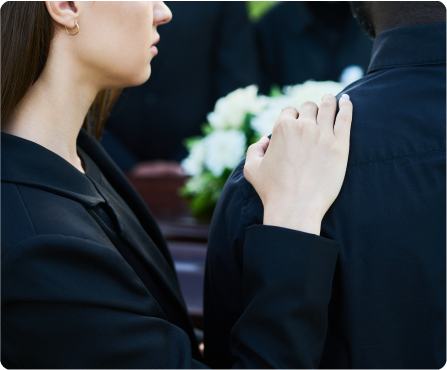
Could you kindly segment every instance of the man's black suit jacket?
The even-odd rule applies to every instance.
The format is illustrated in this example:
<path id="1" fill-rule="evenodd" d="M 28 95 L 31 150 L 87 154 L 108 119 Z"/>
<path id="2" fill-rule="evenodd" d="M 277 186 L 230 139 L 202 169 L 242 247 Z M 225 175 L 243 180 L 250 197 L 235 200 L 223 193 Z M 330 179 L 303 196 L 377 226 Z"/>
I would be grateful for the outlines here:
<path id="1" fill-rule="evenodd" d="M 374 42 L 373 55 L 367 76 L 347 87 L 344 92 L 350 95 L 354 108 L 347 173 L 340 194 L 323 219 L 321 235 L 339 241 L 340 247 L 329 309 L 329 328 L 321 363 L 322 368 L 441 368 L 446 362 L 446 242 L 446 156 L 446 23 L 439 23 L 395 28 L 380 33 Z M 228 180 L 214 215 L 207 258 L 204 305 L 205 309 L 205 360 L 211 366 L 230 367 L 233 361 L 225 337 L 243 310 L 242 280 L 243 264 L 242 250 L 246 226 L 262 224 L 263 212 L 262 203 L 254 190 L 243 176 L 242 162 Z M 222 363 L 217 362 L 222 357 L 227 359 Z"/>
<path id="2" fill-rule="evenodd" d="M 203 368 L 192 328 L 167 246 L 152 216 L 138 195 L 98 142 L 82 130 L 78 139 L 78 151 L 81 157 L 87 155 L 100 170 L 99 180 L 84 174 L 56 154 L 33 142 L 2 133 L 1 158 L 2 191 L 1 198 L 1 363 L 7 368 Z M 236 366 L 253 368 L 268 367 L 288 368 L 297 367 L 313 367 L 320 359 L 327 327 L 327 309 L 339 244 L 322 237 L 276 227 L 256 226 L 247 229 L 247 240 L 245 244 L 244 285 L 246 307 L 244 314 L 227 337 L 238 360 Z M 113 196 L 113 189 L 123 199 Z"/>

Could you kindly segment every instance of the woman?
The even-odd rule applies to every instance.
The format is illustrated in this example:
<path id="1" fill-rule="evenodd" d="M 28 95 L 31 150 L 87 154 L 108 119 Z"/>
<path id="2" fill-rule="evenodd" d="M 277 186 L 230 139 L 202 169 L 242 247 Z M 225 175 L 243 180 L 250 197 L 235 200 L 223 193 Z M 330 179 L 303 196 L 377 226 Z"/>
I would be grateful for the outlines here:
<path id="1" fill-rule="evenodd" d="M 6 367 L 81 368 L 204 367 L 180 290 L 170 254 L 153 218 L 134 190 L 91 134 L 99 137 L 106 116 L 119 92 L 106 90 L 141 84 L 150 77 L 150 60 L 157 54 L 157 27 L 171 20 L 170 10 L 161 2 L 7 2 L 2 8 L 2 364 Z M 230 339 L 239 367 L 295 367 L 318 363 L 324 341 L 326 313 L 338 244 L 318 236 L 322 217 L 340 191 L 347 163 L 352 106 L 349 99 L 342 99 L 334 128 L 336 102 L 333 96 L 325 94 L 317 116 L 315 104 L 303 104 L 300 115 L 293 107 L 284 109 L 275 125 L 271 142 L 265 137 L 248 149 L 244 174 L 259 193 L 265 208 L 264 226 L 248 227 L 244 253 L 244 288 L 246 295 L 246 311 L 234 328 Z M 291 346 L 293 351 L 284 355 L 278 348 Z M 288 162 L 283 158 L 300 158 L 299 164 Z"/>

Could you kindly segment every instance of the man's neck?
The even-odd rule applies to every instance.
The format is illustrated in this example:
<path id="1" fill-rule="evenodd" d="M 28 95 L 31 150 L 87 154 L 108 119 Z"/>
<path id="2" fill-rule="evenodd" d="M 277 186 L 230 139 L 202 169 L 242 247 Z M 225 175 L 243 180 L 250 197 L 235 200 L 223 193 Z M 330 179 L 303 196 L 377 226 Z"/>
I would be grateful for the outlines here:
<path id="1" fill-rule="evenodd" d="M 422 24 L 445 22 L 446 20 L 446 9 L 441 2 L 421 2 L 393 1 L 391 2 L 380 1 L 370 3 L 372 8 L 373 20 L 376 36 L 381 32 L 398 27 Z"/>

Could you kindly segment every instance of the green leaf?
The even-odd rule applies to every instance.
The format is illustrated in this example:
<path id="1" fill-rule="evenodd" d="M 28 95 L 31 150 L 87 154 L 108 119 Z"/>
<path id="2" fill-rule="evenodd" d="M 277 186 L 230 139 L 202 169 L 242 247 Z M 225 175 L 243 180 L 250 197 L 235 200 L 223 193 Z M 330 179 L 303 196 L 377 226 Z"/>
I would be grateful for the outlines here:
<path id="1" fill-rule="evenodd" d="M 191 151 L 193 146 L 198 142 L 204 138 L 201 136 L 196 136 L 194 137 L 190 137 L 183 140 L 183 145 L 187 148 L 189 152 Z"/>
<path id="2" fill-rule="evenodd" d="M 232 171 L 231 169 L 225 169 L 222 175 L 216 178 L 211 171 L 208 170 L 197 176 L 191 177 L 179 191 L 179 194 L 184 197 L 189 202 L 190 208 L 193 214 L 197 219 L 202 220 L 210 221 L 213 212 L 226 182 Z"/>
<path id="3" fill-rule="evenodd" d="M 283 95 L 281 90 L 279 86 L 280 85 L 274 84 L 271 87 L 271 89 L 269 95 L 271 97 L 277 97 Z"/>
<path id="4" fill-rule="evenodd" d="M 252 138 L 247 143 L 247 147 L 257 142 L 261 139 L 261 136 L 257 134 L 254 134 Z"/>
<path id="5" fill-rule="evenodd" d="M 249 18 L 251 21 L 255 21 L 259 19 L 260 18 L 272 8 L 279 1 L 246 1 L 246 2 Z"/>
<path id="6" fill-rule="evenodd" d="M 247 147 L 246 145 L 247 149 L 250 144 L 247 143 L 250 143 L 255 135 L 255 131 L 252 129 L 251 124 L 251 119 L 256 116 L 250 113 L 246 115 L 243 123 L 242 130 L 244 133 L 246 137 Z"/>
<path id="7" fill-rule="evenodd" d="M 204 135 L 208 135 L 214 131 L 212 127 L 207 123 L 203 123 L 205 124 L 202 124 L 201 129 Z"/>

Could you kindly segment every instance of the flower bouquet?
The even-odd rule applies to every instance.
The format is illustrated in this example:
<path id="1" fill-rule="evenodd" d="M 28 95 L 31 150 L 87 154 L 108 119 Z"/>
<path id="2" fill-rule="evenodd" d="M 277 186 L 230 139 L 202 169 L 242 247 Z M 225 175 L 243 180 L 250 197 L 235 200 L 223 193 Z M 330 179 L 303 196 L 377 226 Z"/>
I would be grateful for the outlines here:
<path id="1" fill-rule="evenodd" d="M 182 162 L 182 166 L 186 173 L 191 176 L 181 190 L 181 195 L 189 200 L 191 211 L 197 219 L 210 220 L 213 212 L 226 181 L 233 170 L 243 158 L 249 145 L 259 140 L 262 136 L 271 134 L 275 122 L 283 108 L 289 106 L 299 109 L 304 101 L 313 101 L 318 104 L 325 93 L 331 93 L 335 95 L 343 89 L 345 85 L 340 83 L 331 81 L 323 82 L 308 81 L 302 84 L 285 87 L 282 91 L 278 89 L 272 89 L 270 96 L 258 95 L 258 88 L 254 85 L 238 89 L 217 101 L 213 112 L 209 113 L 207 117 L 208 122 L 202 126 L 203 137 L 194 137 L 186 140 L 185 144 L 191 154 Z"/>

